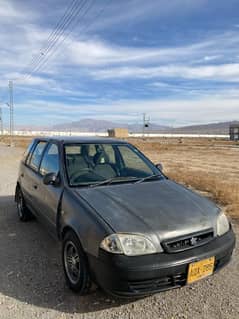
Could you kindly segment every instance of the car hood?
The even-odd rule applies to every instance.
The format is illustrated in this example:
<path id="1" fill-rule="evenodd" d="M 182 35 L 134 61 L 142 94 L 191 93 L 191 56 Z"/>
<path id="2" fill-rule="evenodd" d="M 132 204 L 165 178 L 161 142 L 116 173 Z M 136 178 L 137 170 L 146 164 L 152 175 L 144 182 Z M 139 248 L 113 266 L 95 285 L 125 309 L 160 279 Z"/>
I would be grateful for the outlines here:
<path id="1" fill-rule="evenodd" d="M 188 234 L 212 228 L 215 230 L 216 224 L 216 218 L 219 212 L 218 208 L 213 202 L 170 180 L 166 180 L 153 181 L 134 184 L 120 184 L 81 189 L 76 190 L 77 194 L 85 200 L 111 227 L 116 232 L 126 232 L 141 233 L 149 235 L 156 235 L 160 241 L 166 239 Z"/>

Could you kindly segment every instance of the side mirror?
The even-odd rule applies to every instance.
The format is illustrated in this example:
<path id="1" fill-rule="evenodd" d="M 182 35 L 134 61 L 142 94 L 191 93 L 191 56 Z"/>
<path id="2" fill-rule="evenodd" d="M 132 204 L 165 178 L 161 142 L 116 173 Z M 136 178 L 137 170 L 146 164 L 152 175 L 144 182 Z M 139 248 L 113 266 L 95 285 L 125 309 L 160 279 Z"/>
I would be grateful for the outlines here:
<path id="1" fill-rule="evenodd" d="M 163 171 L 163 165 L 160 163 L 159 163 L 155 165 L 157 169 L 159 169 L 162 173 Z"/>
<path id="2" fill-rule="evenodd" d="M 43 183 L 46 185 L 57 185 L 59 182 L 59 178 L 57 174 L 55 173 L 50 173 L 46 174 L 43 178 Z"/>

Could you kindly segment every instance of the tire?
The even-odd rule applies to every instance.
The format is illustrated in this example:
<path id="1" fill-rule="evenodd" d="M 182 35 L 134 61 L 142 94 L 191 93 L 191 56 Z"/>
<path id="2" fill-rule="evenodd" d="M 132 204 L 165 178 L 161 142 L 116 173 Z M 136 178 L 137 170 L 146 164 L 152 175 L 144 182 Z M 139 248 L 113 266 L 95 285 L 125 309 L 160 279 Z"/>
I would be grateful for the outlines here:
<path id="1" fill-rule="evenodd" d="M 17 186 L 16 191 L 16 198 L 17 210 L 18 216 L 20 220 L 20 221 L 25 222 L 31 220 L 33 217 L 31 213 L 27 207 L 26 206 L 25 202 L 20 186 Z"/>
<path id="2" fill-rule="evenodd" d="M 64 237 L 62 244 L 62 260 L 63 266 L 66 282 L 69 288 L 80 295 L 84 295 L 89 293 L 91 286 L 91 281 L 88 263 L 86 256 L 83 250 L 80 242 L 76 234 L 72 231 L 68 231 Z"/>

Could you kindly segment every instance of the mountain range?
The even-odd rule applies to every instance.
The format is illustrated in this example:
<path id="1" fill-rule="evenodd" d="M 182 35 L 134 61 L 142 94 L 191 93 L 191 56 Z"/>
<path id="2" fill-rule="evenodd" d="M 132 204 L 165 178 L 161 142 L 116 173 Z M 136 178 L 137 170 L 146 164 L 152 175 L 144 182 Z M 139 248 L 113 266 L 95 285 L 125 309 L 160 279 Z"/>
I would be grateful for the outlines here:
<path id="1" fill-rule="evenodd" d="M 87 119 L 81 119 L 83 120 L 76 121 L 69 123 L 64 123 L 55 125 L 49 129 L 56 131 L 89 132 L 105 132 L 109 129 L 119 127 L 124 128 L 128 128 L 129 132 L 135 133 L 138 132 L 142 132 L 142 124 L 133 124 L 117 123 L 105 120 Z M 171 133 L 192 134 L 228 134 L 229 130 L 229 126 L 232 124 L 239 123 L 239 122 L 235 121 L 227 122 L 212 123 L 197 125 L 184 126 L 175 128 L 173 127 L 161 125 L 154 123 L 150 123 L 146 129 L 145 127 L 145 132 Z"/>
<path id="2" fill-rule="evenodd" d="M 141 132 L 142 130 L 142 124 L 133 124 L 117 123 L 109 121 L 104 120 L 88 119 L 82 119 L 82 120 L 69 123 L 65 123 L 56 125 L 52 127 L 53 130 L 60 131 L 67 131 L 71 130 L 72 132 L 74 131 L 89 132 L 105 132 L 109 129 L 119 127 L 124 128 L 128 128 L 129 132 Z M 151 123 L 149 128 L 148 129 L 148 130 L 153 131 L 158 131 L 167 130 L 171 128 L 168 126 L 159 125 L 154 123 Z"/>

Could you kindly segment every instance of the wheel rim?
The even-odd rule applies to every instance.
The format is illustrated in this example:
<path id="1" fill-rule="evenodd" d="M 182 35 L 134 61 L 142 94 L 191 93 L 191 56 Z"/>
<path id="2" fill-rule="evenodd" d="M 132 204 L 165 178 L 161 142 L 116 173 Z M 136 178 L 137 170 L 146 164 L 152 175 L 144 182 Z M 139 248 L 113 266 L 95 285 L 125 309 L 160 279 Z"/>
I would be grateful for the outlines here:
<path id="1" fill-rule="evenodd" d="M 23 198 L 21 193 L 19 191 L 18 196 L 17 204 L 18 214 L 21 219 L 23 216 Z"/>
<path id="2" fill-rule="evenodd" d="M 72 241 L 67 241 L 64 247 L 64 264 L 66 272 L 67 275 L 71 283 L 74 284 L 78 283 L 81 274 L 80 259 L 79 255 L 78 250 L 75 245 Z"/>

